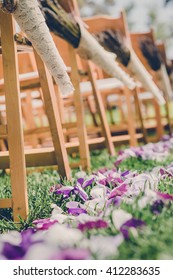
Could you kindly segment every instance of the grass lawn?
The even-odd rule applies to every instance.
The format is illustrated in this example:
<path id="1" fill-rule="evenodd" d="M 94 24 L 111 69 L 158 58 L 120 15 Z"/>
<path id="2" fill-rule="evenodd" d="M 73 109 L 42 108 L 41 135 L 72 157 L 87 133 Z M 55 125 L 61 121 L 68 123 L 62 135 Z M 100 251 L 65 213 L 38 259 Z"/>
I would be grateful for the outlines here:
<path id="1" fill-rule="evenodd" d="M 143 230 L 139 231 L 138 235 L 130 234 L 129 239 L 123 242 L 119 249 L 119 254 L 115 257 L 118 259 L 173 259 L 173 203 L 169 201 L 165 206 L 159 209 L 159 214 L 153 214 L 150 203 L 141 209 L 138 206 L 138 199 L 132 204 L 122 202 L 120 208 L 132 214 L 134 218 L 139 219 L 145 222 L 146 226 Z M 17 230 L 22 231 L 34 226 L 32 222 L 37 219 L 41 219 L 50 217 L 52 210 L 51 206 L 53 202 L 55 204 L 62 207 L 65 212 L 67 210 L 64 203 L 62 196 L 56 196 L 50 192 L 50 187 L 61 182 L 57 171 L 50 169 L 46 169 L 42 172 L 38 173 L 33 172 L 27 176 L 28 183 L 29 205 L 30 210 L 28 220 L 26 221 L 21 221 L 20 227 L 15 225 L 12 221 L 12 214 L 10 209 L 0 209 L 0 232 L 3 233 L 12 230 Z M 140 173 L 151 171 L 154 167 L 161 166 L 166 166 L 173 162 L 173 153 L 171 153 L 161 162 L 150 160 L 144 160 L 139 157 L 129 158 L 121 162 L 118 167 L 121 171 L 132 170 L 130 171 L 136 170 Z M 91 159 L 93 172 L 101 168 L 106 167 L 110 169 L 114 167 L 115 158 L 110 157 L 105 150 L 92 152 Z M 2 171 L 0 172 L 0 198 L 8 198 L 11 194 L 9 176 Z M 173 194 L 173 177 L 169 176 L 165 179 L 159 181 L 159 191 L 169 194 Z M 64 185 L 73 185 L 76 179 L 75 177 L 77 170 L 73 172 L 73 178 L 71 182 L 64 182 Z M 108 228 L 103 235 L 107 234 L 112 237 L 115 233 L 115 230 Z"/>

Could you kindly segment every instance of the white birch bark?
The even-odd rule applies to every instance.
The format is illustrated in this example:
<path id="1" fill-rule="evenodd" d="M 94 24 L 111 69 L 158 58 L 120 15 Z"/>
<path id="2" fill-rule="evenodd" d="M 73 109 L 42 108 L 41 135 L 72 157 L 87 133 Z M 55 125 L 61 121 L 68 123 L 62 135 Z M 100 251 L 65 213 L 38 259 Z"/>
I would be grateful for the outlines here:
<path id="1" fill-rule="evenodd" d="M 81 31 L 81 38 L 79 46 L 77 50 L 78 53 L 82 58 L 91 60 L 97 65 L 101 68 L 109 75 L 118 79 L 126 86 L 131 90 L 135 88 L 136 84 L 132 78 L 126 73 L 123 71 L 115 60 L 116 59 L 116 55 L 110 52 L 107 52 L 97 41 L 80 23 Z"/>
<path id="2" fill-rule="evenodd" d="M 171 83 L 167 73 L 165 65 L 162 62 L 161 67 L 161 68 L 158 72 L 160 79 L 161 87 L 165 95 L 165 97 L 168 101 L 172 101 L 173 99 L 173 92 L 171 87 Z"/>
<path id="3" fill-rule="evenodd" d="M 14 18 L 23 32 L 27 35 L 28 39 L 31 41 L 33 46 L 44 62 L 53 77 L 60 88 L 62 94 L 67 95 L 72 93 L 74 89 L 72 85 L 69 77 L 67 73 L 67 69 L 55 45 L 44 18 L 38 5 L 37 0 L 19 0 L 16 9 L 13 14 Z"/>

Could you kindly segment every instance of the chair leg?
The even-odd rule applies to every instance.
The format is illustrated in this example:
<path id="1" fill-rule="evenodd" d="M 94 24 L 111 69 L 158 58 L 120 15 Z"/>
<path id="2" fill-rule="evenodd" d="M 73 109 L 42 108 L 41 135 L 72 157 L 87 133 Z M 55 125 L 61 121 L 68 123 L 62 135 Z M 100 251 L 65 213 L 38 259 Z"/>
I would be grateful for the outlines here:
<path id="1" fill-rule="evenodd" d="M 60 118 L 62 123 L 63 123 L 65 122 L 64 109 L 63 99 L 62 99 L 60 91 L 58 86 L 56 85 L 54 85 L 56 95 L 58 108 L 59 110 Z"/>
<path id="2" fill-rule="evenodd" d="M 105 138 L 106 145 L 108 150 L 110 154 L 110 155 L 114 156 L 115 154 L 115 150 L 114 145 L 111 139 L 111 134 L 109 126 L 107 119 L 105 110 L 101 95 L 97 88 L 97 87 L 93 71 L 93 67 L 91 62 L 89 60 L 89 73 L 91 84 L 92 84 L 93 92 L 95 98 L 98 111 L 99 117 L 100 117 L 103 134 L 103 135 Z"/>
<path id="3" fill-rule="evenodd" d="M 133 116 L 133 108 L 131 100 L 131 94 L 130 92 L 126 87 L 124 91 L 125 97 L 127 108 L 127 113 L 128 123 L 127 121 L 128 126 L 128 130 L 130 137 L 130 145 L 133 146 L 137 146 L 136 131 L 135 126 L 135 122 Z"/>
<path id="4" fill-rule="evenodd" d="M 27 189 L 26 178 L 26 168 L 24 152 L 24 144 L 22 123 L 22 119 L 20 99 L 20 93 L 18 77 L 17 52 L 16 45 L 14 41 L 14 23 L 11 15 L 7 15 L 1 12 L 0 13 L 1 37 L 3 53 L 3 57 L 4 83 L 6 102 L 6 108 L 8 131 L 8 139 L 10 162 L 10 170 L 12 190 L 12 197 L 13 217 L 15 222 L 19 222 L 19 216 L 26 220 L 28 213 Z"/>
<path id="5" fill-rule="evenodd" d="M 44 100 L 45 108 L 49 122 L 50 128 L 51 133 L 55 151 L 57 163 L 58 163 L 58 169 L 61 176 L 64 177 L 70 178 L 71 176 L 71 170 L 70 170 L 68 158 L 67 153 L 65 146 L 65 144 L 63 132 L 60 118 L 58 109 L 56 96 L 55 94 L 53 82 L 52 78 L 49 73 L 39 55 L 34 50 L 38 70 L 39 74 L 40 82 L 42 89 L 43 96 Z"/>
<path id="6" fill-rule="evenodd" d="M 166 108 L 166 117 L 168 122 L 169 132 L 171 135 L 173 131 L 173 130 L 171 118 L 170 113 L 169 103 L 166 99 L 165 110 Z"/>
<path id="7" fill-rule="evenodd" d="M 77 129 L 79 140 L 79 148 L 80 160 L 83 168 L 87 170 L 91 169 L 90 168 L 90 158 L 89 147 L 87 139 L 87 133 L 84 116 L 83 102 L 81 93 L 80 92 L 80 80 L 78 72 L 78 68 L 76 59 L 76 55 L 74 49 L 69 44 L 69 52 L 72 68 L 71 79 L 75 89 L 74 94 L 74 102 L 77 120 Z"/>
<path id="8" fill-rule="evenodd" d="M 138 95 L 140 90 L 138 89 L 140 88 L 136 88 L 134 91 L 134 95 L 136 107 L 137 112 L 139 117 L 141 128 L 143 135 L 143 139 L 145 143 L 149 142 L 147 140 L 147 132 L 144 124 L 144 120 L 142 114 L 141 107 L 141 103 L 139 99 L 139 96 Z"/>
<path id="9" fill-rule="evenodd" d="M 161 114 L 160 107 L 156 99 L 154 97 L 153 102 L 155 110 L 156 121 L 157 125 L 156 129 L 157 133 L 157 140 L 159 140 L 163 137 L 164 131 L 162 123 L 162 119 Z"/>

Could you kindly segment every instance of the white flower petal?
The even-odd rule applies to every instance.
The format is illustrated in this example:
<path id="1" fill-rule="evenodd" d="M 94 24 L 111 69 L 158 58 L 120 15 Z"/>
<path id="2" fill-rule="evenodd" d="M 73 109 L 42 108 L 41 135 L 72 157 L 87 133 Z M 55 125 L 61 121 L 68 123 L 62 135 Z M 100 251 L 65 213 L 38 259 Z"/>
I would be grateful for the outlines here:
<path id="1" fill-rule="evenodd" d="M 76 244 L 81 240 L 83 236 L 80 230 L 67 227 L 64 225 L 55 224 L 48 230 L 46 235 L 45 236 L 45 241 L 50 244 L 58 245 L 62 247 L 66 247 L 75 245 Z"/>
<path id="2" fill-rule="evenodd" d="M 115 228 L 119 230 L 122 225 L 126 222 L 132 218 L 132 215 L 129 213 L 121 209 L 117 209 L 119 210 L 114 210 L 112 213 L 112 220 L 115 227 Z"/>
<path id="3" fill-rule="evenodd" d="M 106 194 L 106 187 L 104 186 L 96 186 L 94 187 L 93 187 L 90 193 L 91 197 L 94 198 L 105 198 Z"/>
<path id="4" fill-rule="evenodd" d="M 22 239 L 22 237 L 20 233 L 16 231 L 9 231 L 11 232 L 0 235 L 0 242 L 4 243 L 5 242 L 10 243 L 12 245 L 17 246 L 21 243 Z"/>

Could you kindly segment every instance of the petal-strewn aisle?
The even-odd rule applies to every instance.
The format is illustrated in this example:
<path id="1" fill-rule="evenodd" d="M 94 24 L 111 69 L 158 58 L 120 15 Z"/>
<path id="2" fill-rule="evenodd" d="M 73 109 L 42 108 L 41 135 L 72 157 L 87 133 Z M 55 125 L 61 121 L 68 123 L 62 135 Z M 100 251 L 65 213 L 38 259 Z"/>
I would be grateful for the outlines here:
<path id="1" fill-rule="evenodd" d="M 169 233 L 173 228 L 173 163 L 163 168 L 161 162 L 170 156 L 173 146 L 173 138 L 165 136 L 161 142 L 154 144 L 149 144 L 142 147 L 134 148 L 130 148 L 120 152 L 112 169 L 103 168 L 89 175 L 81 171 L 76 174 L 72 184 L 61 184 L 53 185 L 50 189 L 50 194 L 52 197 L 52 212 L 50 217 L 33 221 L 33 227 L 21 232 L 13 231 L 5 233 L 0 236 L 0 259 L 94 259 L 115 259 L 130 258 L 167 259 L 173 258 L 173 239 L 169 238 Z M 155 166 L 152 171 L 126 170 L 121 171 L 120 164 L 128 158 L 133 158 L 135 157 L 144 160 L 153 160 Z"/>

